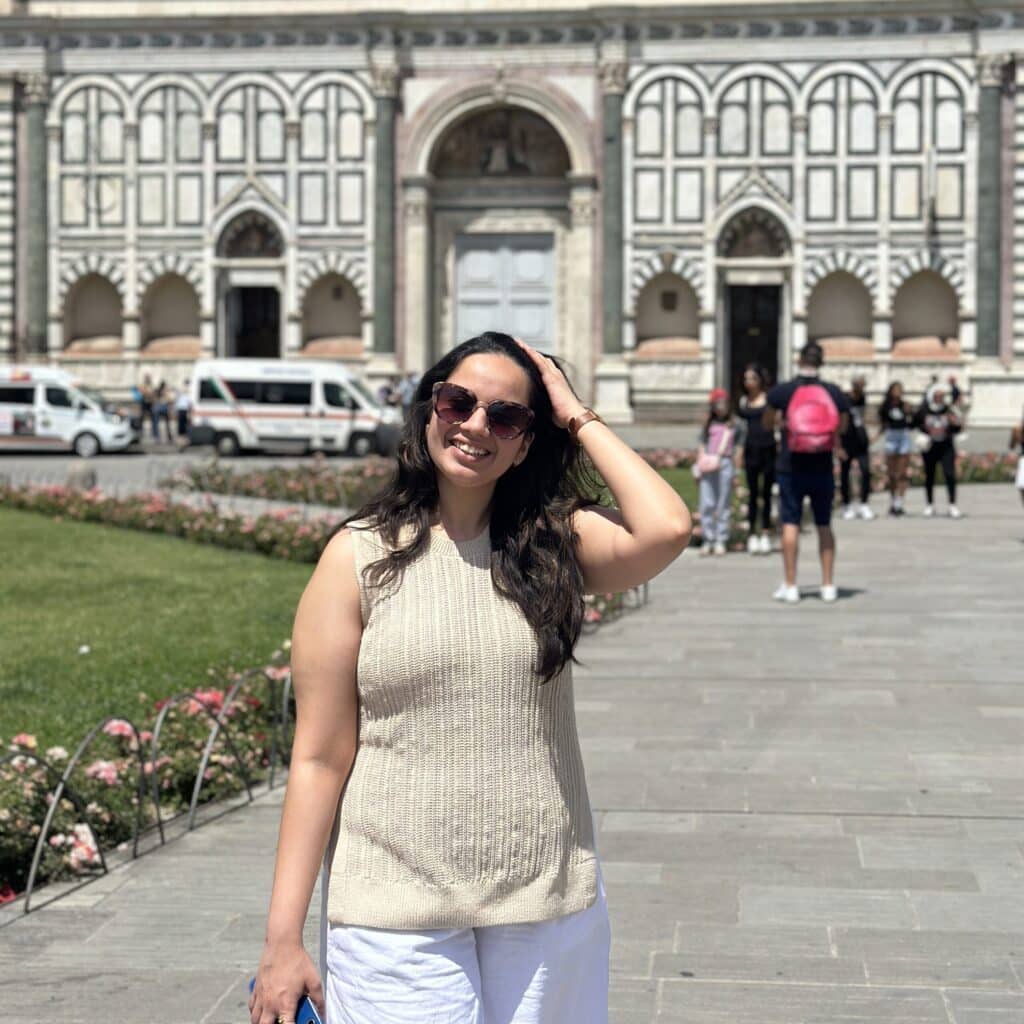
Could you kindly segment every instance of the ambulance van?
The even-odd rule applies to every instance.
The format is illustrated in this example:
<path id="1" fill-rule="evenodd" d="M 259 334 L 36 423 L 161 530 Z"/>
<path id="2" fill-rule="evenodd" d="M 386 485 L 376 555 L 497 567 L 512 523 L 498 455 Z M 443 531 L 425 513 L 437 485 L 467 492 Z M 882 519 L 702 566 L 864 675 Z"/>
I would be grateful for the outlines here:
<path id="1" fill-rule="evenodd" d="M 17 450 L 70 450 L 86 458 L 105 452 L 117 452 L 128 448 L 136 438 L 130 422 L 116 413 L 106 410 L 101 396 L 79 385 L 69 373 L 61 369 L 39 365 L 0 365 L 0 451 Z"/>
<path id="2" fill-rule="evenodd" d="M 210 359 L 196 362 L 191 376 L 192 420 L 189 437 L 192 444 L 213 444 L 220 455 L 231 456 L 243 451 L 333 451 L 357 456 L 394 453 L 402 421 L 400 410 L 382 406 L 365 384 L 341 365 L 327 361 L 302 360 Z"/>

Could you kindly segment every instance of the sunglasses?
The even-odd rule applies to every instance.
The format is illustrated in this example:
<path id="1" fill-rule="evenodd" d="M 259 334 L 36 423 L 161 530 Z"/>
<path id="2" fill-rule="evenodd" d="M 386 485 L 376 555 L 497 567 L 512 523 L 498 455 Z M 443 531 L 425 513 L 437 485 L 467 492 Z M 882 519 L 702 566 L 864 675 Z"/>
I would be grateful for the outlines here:
<path id="1" fill-rule="evenodd" d="M 499 440 L 513 440 L 528 431 L 534 419 L 534 412 L 528 407 L 515 402 L 499 400 L 488 403 L 481 403 L 473 392 L 456 384 L 445 382 L 436 382 L 433 387 L 434 410 L 439 419 L 449 424 L 459 424 L 469 419 L 478 407 L 484 406 L 489 430 Z"/>

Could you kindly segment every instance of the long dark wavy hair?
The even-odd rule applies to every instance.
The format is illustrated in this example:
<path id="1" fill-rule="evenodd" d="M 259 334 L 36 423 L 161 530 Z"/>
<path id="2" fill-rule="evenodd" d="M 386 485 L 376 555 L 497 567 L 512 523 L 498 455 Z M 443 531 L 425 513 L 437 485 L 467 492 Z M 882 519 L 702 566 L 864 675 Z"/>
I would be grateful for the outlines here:
<path id="1" fill-rule="evenodd" d="M 573 658 L 584 615 L 583 578 L 576 554 L 572 515 L 578 508 L 598 503 L 599 485 L 592 466 L 565 430 L 555 426 L 549 396 L 538 369 L 508 334 L 488 331 L 457 346 L 423 374 L 416 390 L 397 451 L 397 472 L 384 491 L 340 525 L 367 519 L 369 527 L 378 529 L 390 552 L 364 568 L 364 579 L 371 587 L 388 587 L 400 581 L 403 571 L 429 547 L 431 520 L 439 501 L 436 469 L 427 447 L 426 428 L 432 413 L 432 390 L 435 382 L 447 380 L 464 358 L 479 354 L 496 354 L 509 358 L 524 371 L 529 381 L 529 405 L 536 415 L 530 430 L 534 437 L 524 460 L 497 480 L 490 514 L 491 575 L 496 591 L 517 604 L 538 638 L 536 671 L 542 682 L 550 681 Z"/>

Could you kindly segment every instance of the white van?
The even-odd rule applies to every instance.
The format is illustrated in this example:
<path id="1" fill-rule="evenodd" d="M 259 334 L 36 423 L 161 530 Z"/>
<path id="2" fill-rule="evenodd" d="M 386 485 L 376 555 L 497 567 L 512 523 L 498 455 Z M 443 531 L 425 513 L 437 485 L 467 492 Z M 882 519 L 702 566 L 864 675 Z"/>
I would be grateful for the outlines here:
<path id="1" fill-rule="evenodd" d="M 366 385 L 338 363 L 309 360 L 209 359 L 196 362 L 191 375 L 192 419 L 189 435 L 191 444 L 213 444 L 222 456 L 232 456 L 240 451 L 274 449 L 335 451 L 361 456 L 373 453 L 392 454 L 403 422 L 400 410 L 382 406 Z"/>
<path id="2" fill-rule="evenodd" d="M 106 409 L 101 396 L 79 384 L 65 370 L 41 365 L 0 365 L 0 450 L 26 449 L 37 450 L 72 450 L 81 457 L 91 457 L 101 452 L 123 451 L 136 440 L 130 421 Z"/>

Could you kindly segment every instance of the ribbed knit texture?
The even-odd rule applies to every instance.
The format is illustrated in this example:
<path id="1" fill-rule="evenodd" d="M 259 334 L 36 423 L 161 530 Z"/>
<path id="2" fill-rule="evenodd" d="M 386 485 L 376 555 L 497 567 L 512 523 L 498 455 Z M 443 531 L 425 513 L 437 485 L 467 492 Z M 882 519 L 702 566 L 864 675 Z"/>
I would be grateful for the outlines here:
<path id="1" fill-rule="evenodd" d="M 582 910 L 597 899 L 597 876 L 592 823 L 575 721 L 570 667 L 542 686 L 533 671 L 537 649 L 536 637 L 517 605 L 497 594 L 490 577 L 490 535 L 459 543 L 434 530 L 428 550 L 407 569 L 398 584 L 385 589 L 367 587 L 361 570 L 386 552 L 376 531 L 351 530 L 365 623 L 358 660 L 359 747 L 332 837 L 328 905 L 329 923 L 405 929 L 480 926 L 544 920 Z"/>

